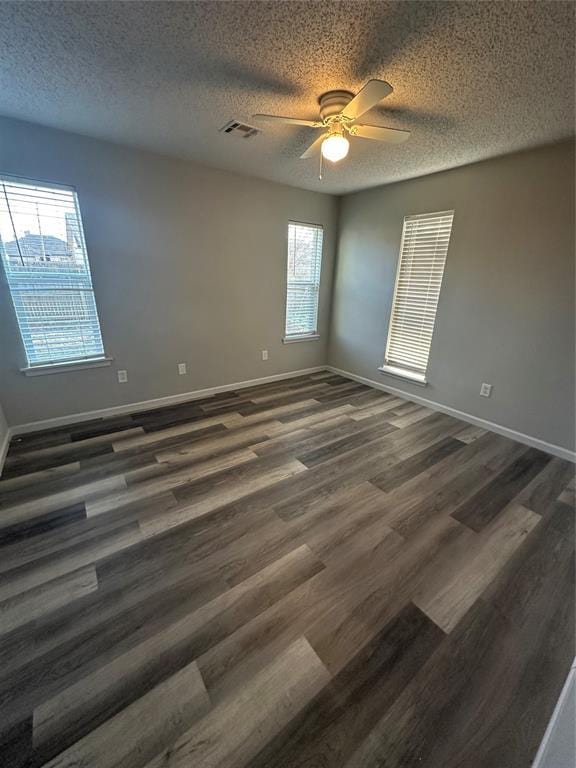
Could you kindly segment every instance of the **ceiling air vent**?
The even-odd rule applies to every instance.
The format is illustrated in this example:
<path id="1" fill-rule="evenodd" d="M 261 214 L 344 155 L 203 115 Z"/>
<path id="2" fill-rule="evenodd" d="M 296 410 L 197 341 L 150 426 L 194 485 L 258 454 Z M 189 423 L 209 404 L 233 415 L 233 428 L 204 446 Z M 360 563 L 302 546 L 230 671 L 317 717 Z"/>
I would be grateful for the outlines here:
<path id="1" fill-rule="evenodd" d="M 237 135 L 238 137 L 248 139 L 258 134 L 259 130 L 253 127 L 235 120 L 231 120 L 220 129 L 220 132 Z"/>

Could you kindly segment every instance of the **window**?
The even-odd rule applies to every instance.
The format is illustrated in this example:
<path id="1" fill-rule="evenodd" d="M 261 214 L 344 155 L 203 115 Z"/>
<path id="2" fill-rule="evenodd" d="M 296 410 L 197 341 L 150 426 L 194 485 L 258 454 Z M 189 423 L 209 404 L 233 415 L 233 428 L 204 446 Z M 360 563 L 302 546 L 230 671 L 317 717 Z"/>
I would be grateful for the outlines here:
<path id="1" fill-rule="evenodd" d="M 104 352 L 77 197 L 72 188 L 10 177 L 0 177 L 0 254 L 13 302 L 29 367 L 104 358 Z"/>
<path id="2" fill-rule="evenodd" d="M 287 290 L 286 309 L 285 336 L 286 341 L 317 336 L 317 325 L 323 234 L 323 230 L 321 226 L 289 222 L 288 231 Z"/>
<path id="3" fill-rule="evenodd" d="M 450 240 L 454 211 L 405 217 L 404 221 L 398 268 L 385 357 L 384 372 L 402 375 L 417 381 L 424 382 L 427 368 L 443 274 Z"/>

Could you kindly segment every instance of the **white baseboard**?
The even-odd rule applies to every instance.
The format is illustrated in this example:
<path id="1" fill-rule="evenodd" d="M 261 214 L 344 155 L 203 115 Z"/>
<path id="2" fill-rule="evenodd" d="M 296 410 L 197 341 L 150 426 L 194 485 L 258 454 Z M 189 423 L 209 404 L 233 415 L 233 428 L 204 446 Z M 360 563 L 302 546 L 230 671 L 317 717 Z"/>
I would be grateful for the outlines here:
<path id="1" fill-rule="evenodd" d="M 415 402 L 475 425 L 559 457 L 576 463 L 576 453 L 567 449 L 444 405 L 373 380 L 335 367 L 327 365 L 320 366 L 222 385 L 164 397 L 63 416 L 14 426 L 9 429 L 8 437 L 0 448 L 0 468 L 2 467 L 10 438 L 14 436 L 94 419 L 158 408 L 203 398 L 223 392 L 250 387 L 328 370 L 332 372 L 382 391 L 393 393 L 407 400 Z"/>
<path id="2" fill-rule="evenodd" d="M 439 411 L 482 428 L 489 430 L 501 435 L 569 461 L 576 462 L 576 453 L 567 449 L 531 436 L 444 405 L 417 395 L 414 395 L 403 390 L 392 387 L 386 384 L 381 384 L 370 379 L 332 366 L 325 367 L 332 372 L 362 383 L 374 388 L 397 395 L 403 398 L 426 406 L 433 410 Z"/>
<path id="3" fill-rule="evenodd" d="M 7 453 L 9 444 L 11 439 L 13 435 L 13 430 L 9 427 L 5 435 L 3 442 L 0 446 L 0 478 L 3 470 L 4 463 Z"/>
<path id="4" fill-rule="evenodd" d="M 326 370 L 325 365 L 263 377 L 204 389 L 137 402 L 124 404 L 96 410 L 71 414 L 64 416 L 17 425 L 11 428 L 10 437 L 48 429 L 56 428 L 93 419 L 108 417 L 168 406 L 204 398 L 223 392 L 241 389 L 319 372 Z"/>

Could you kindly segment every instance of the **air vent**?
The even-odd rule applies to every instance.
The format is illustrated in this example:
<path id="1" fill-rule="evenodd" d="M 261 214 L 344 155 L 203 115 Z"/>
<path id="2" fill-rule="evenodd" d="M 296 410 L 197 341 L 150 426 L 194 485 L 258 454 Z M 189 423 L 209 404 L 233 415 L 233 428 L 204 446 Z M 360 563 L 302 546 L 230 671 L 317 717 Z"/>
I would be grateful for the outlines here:
<path id="1" fill-rule="evenodd" d="M 231 120 L 220 129 L 220 132 L 237 135 L 238 137 L 248 139 L 258 134 L 259 130 L 253 127 L 235 120 Z"/>

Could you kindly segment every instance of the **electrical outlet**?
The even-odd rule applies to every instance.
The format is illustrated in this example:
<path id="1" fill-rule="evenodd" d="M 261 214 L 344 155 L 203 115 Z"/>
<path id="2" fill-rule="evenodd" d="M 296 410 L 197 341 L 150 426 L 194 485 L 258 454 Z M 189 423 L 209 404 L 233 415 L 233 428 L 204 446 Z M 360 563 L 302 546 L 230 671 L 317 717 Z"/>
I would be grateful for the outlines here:
<path id="1" fill-rule="evenodd" d="M 264 361 L 268 360 L 268 350 L 262 350 L 262 360 Z"/>
<path id="2" fill-rule="evenodd" d="M 481 383 L 480 395 L 484 397 L 490 397 L 491 395 L 492 389 L 492 385 L 487 383 Z"/>
<path id="3" fill-rule="evenodd" d="M 179 363 L 178 366 L 178 371 L 179 375 L 183 375 L 187 373 L 187 368 L 186 363 Z"/>
<path id="4" fill-rule="evenodd" d="M 117 371 L 118 381 L 120 383 L 125 383 L 128 381 L 128 377 L 127 372 L 126 370 L 119 370 Z"/>

